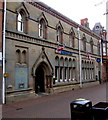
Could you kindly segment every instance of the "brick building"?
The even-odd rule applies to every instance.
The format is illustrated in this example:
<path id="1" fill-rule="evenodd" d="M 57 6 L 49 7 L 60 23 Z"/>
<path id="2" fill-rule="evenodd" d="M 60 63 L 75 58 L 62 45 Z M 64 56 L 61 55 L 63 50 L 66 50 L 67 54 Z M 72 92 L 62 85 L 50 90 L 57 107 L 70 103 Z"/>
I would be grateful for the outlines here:
<path id="1" fill-rule="evenodd" d="M 100 43 L 101 47 L 100 45 L 101 49 L 100 48 L 101 52 L 100 50 L 102 59 L 101 63 L 102 65 L 102 79 L 103 81 L 107 81 L 107 31 L 103 28 L 105 27 L 101 27 L 103 26 L 99 23 L 96 23 L 93 29 L 93 33 L 94 32 L 100 36 L 101 38 L 101 42 L 100 40 L 101 44 Z"/>
<path id="2" fill-rule="evenodd" d="M 26 98 L 37 95 L 41 92 L 42 93 L 54 93 L 69 90 L 87 85 L 93 84 L 98 82 L 99 78 L 101 78 L 101 63 L 100 44 L 99 39 L 100 41 L 100 36 L 91 31 L 89 28 L 87 18 L 86 21 L 88 26 L 80 25 L 65 16 L 43 3 L 39 2 L 12 2 L 14 3 L 7 2 L 6 31 L 6 72 L 10 75 L 6 79 L 6 101 L 14 101 L 20 98 Z"/>

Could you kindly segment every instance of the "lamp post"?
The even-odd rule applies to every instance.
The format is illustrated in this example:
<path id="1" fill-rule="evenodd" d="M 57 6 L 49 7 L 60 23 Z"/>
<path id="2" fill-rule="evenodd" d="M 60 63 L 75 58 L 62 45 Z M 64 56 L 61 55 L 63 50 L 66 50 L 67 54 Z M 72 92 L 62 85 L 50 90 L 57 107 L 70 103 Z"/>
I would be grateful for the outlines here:
<path id="1" fill-rule="evenodd" d="M 2 103 L 5 104 L 5 75 L 4 77 L 5 71 L 5 43 L 6 45 L 5 40 L 5 34 L 6 20 L 6 0 L 4 0 L 4 14 L 3 27 L 3 58 L 2 56 L 3 62 L 3 74 L 2 87 Z"/>
<path id="2" fill-rule="evenodd" d="M 80 41 L 81 43 L 80 39 L 81 41 L 80 32 L 80 28 L 78 26 L 77 32 L 78 30 L 78 34 L 79 46 L 79 78 L 80 84 L 80 88 L 82 88 L 82 79 L 81 74 L 82 70 L 81 63 L 81 45 Z"/>
<path id="3" fill-rule="evenodd" d="M 99 80 L 101 84 L 102 80 L 102 39 L 99 40 L 100 46 L 100 54 L 101 58 L 100 65 L 100 75 Z"/>

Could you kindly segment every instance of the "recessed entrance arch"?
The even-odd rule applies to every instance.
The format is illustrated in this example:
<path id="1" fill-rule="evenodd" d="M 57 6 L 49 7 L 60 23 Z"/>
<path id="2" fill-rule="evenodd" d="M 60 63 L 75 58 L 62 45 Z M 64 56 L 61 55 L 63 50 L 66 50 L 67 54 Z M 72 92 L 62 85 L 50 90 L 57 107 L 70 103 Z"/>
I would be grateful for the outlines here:
<path id="1" fill-rule="evenodd" d="M 49 66 L 46 62 L 41 62 L 37 67 L 35 70 L 35 80 L 34 78 L 35 82 L 35 93 L 37 94 L 47 92 L 48 90 L 51 86 L 52 82 L 52 78 L 51 73 L 52 75 L 51 70 Z"/>
<path id="2" fill-rule="evenodd" d="M 44 69 L 42 65 L 39 65 L 36 70 L 35 75 L 36 76 L 35 79 L 35 93 L 45 92 L 45 74 Z"/>
<path id="3" fill-rule="evenodd" d="M 34 89 L 35 93 L 37 94 L 41 92 L 41 93 L 44 92 L 48 93 L 52 90 L 53 78 L 53 67 L 46 53 L 45 54 L 45 50 L 46 49 L 42 48 L 42 51 L 38 58 L 36 60 L 32 68 L 32 72 L 34 83 L 33 81 Z"/>

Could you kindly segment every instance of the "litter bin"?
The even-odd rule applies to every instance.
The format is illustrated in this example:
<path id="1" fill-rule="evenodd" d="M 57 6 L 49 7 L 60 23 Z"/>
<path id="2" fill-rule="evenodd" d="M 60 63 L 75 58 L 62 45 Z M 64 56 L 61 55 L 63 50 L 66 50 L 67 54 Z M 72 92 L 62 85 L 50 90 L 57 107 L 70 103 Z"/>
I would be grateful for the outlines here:
<path id="1" fill-rule="evenodd" d="M 92 102 L 89 100 L 82 99 L 78 99 L 70 103 L 71 111 L 71 120 L 92 120 L 92 111 L 91 113 L 92 106 Z"/>
<path id="2" fill-rule="evenodd" d="M 93 118 L 95 118 L 92 120 L 108 120 L 108 103 L 104 102 L 100 102 L 96 104 L 92 107 Z"/>

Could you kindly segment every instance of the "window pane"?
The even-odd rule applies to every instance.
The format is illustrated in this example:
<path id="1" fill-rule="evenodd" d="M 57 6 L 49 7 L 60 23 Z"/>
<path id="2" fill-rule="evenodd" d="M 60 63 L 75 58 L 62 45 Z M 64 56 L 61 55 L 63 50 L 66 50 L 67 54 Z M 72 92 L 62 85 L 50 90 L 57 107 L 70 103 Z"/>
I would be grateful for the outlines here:
<path id="1" fill-rule="evenodd" d="M 18 31 L 21 31 L 21 22 L 18 22 Z"/>
<path id="2" fill-rule="evenodd" d="M 19 12 L 18 19 L 18 26 L 17 27 L 18 31 L 23 32 L 23 20 L 21 14 Z"/>
<path id="3" fill-rule="evenodd" d="M 18 21 L 22 21 L 22 17 L 20 13 L 18 16 Z"/>

